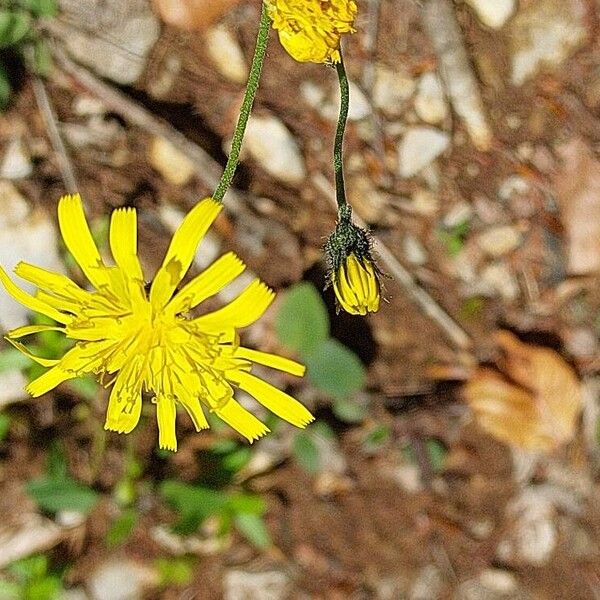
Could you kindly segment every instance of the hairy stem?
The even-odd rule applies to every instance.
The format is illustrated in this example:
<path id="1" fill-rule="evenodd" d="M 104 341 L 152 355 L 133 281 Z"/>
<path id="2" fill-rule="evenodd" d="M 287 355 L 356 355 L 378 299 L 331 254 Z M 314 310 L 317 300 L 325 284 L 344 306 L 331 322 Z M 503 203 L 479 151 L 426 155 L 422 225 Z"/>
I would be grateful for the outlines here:
<path id="1" fill-rule="evenodd" d="M 237 124 L 233 136 L 230 154 L 222 176 L 213 197 L 216 201 L 221 202 L 234 177 L 238 163 L 243 139 L 258 87 L 266 53 L 270 24 L 265 3 L 263 3 L 257 40 L 247 85 Z"/>
<path id="2" fill-rule="evenodd" d="M 346 125 L 348 117 L 349 103 L 349 85 L 340 48 L 340 62 L 335 64 L 339 80 L 341 101 L 339 117 L 336 131 L 334 147 L 334 167 L 336 190 L 336 198 L 339 210 L 343 208 L 347 205 L 344 180 L 343 167 L 343 144 Z"/>

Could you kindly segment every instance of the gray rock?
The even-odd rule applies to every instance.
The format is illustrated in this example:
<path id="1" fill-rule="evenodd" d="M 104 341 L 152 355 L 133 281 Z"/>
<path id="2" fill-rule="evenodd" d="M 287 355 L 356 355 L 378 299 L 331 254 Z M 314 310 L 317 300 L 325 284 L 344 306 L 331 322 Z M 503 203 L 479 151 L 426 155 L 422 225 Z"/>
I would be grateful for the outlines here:
<path id="1" fill-rule="evenodd" d="M 290 580 L 288 576 L 282 571 L 274 571 L 252 572 L 237 570 L 231 570 L 225 574 L 224 581 L 224 600 L 283 600 L 289 597 L 291 591 Z"/>
<path id="2" fill-rule="evenodd" d="M 248 68 L 244 54 L 236 38 L 225 25 L 217 25 L 207 31 L 205 35 L 207 51 L 213 63 L 221 75 L 232 82 L 240 84 L 245 83 L 248 75 Z"/>
<path id="3" fill-rule="evenodd" d="M 427 565 L 421 569 L 410 590 L 409 596 L 409 600 L 436 600 L 441 597 L 444 585 L 442 573 L 439 568 L 434 565 Z"/>
<path id="4" fill-rule="evenodd" d="M 113 558 L 101 565 L 92 575 L 87 586 L 92 600 L 141 600 L 147 590 L 157 584 L 157 575 L 153 570 L 146 566 L 128 559 L 117 559 Z"/>
<path id="5" fill-rule="evenodd" d="M 408 178 L 414 176 L 422 169 L 431 163 L 447 149 L 450 143 L 450 137 L 447 133 L 431 127 L 425 127 L 418 126 L 409 128 L 407 132 L 402 139 L 398 148 L 399 172 L 403 178 Z"/>
<path id="6" fill-rule="evenodd" d="M 268 115 L 266 116 L 252 116 L 249 121 L 244 143 L 247 150 L 266 172 L 287 184 L 296 185 L 302 182 L 306 176 L 306 170 L 304 160 L 295 139 L 285 125 L 276 116 Z"/>
<path id="7" fill-rule="evenodd" d="M 585 26 L 586 6 L 582 0 L 540 0 L 531 3 L 515 17 L 511 25 L 509 38 L 512 46 L 512 83 L 519 86 L 535 75 L 543 67 L 555 67 L 565 60 L 573 52 L 583 44 L 587 37 L 587 30 Z"/>
<path id="8" fill-rule="evenodd" d="M 7 179 L 22 179 L 30 176 L 33 171 L 33 167 L 29 156 L 25 148 L 21 138 L 15 138 L 8 144 L 1 163 L 0 164 L 0 178 Z"/>
<path id="9" fill-rule="evenodd" d="M 480 21 L 485 25 L 494 29 L 500 29 L 513 14 L 516 8 L 516 0 L 465 0 L 475 11 Z"/>
<path id="10" fill-rule="evenodd" d="M 420 266 L 425 264 L 428 259 L 427 251 L 426 250 L 418 238 L 408 233 L 403 240 L 403 249 L 406 260 L 412 264 Z"/>
<path id="11" fill-rule="evenodd" d="M 416 86 L 415 82 L 408 72 L 401 70 L 394 70 L 384 65 L 378 64 L 375 71 L 375 81 L 373 89 L 373 99 L 374 105 L 382 111 L 387 117 L 395 117 L 400 115 L 404 111 L 407 101 L 413 96 Z"/>
<path id="12" fill-rule="evenodd" d="M 515 250 L 522 243 L 522 235 L 515 227 L 507 225 L 492 227 L 481 233 L 477 238 L 477 242 L 481 249 L 489 255 L 493 257 L 501 257 Z"/>
<path id="13" fill-rule="evenodd" d="M 100 75 L 121 84 L 126 85 L 134 83 L 144 71 L 149 54 L 160 34 L 159 21 L 152 11 L 151 4 L 145 0 L 131 0 L 124 2 L 117 0 L 60 0 L 61 20 L 52 20 L 52 27 L 74 59 L 90 68 Z"/>
<path id="14" fill-rule="evenodd" d="M 437 124 L 443 121 L 449 112 L 441 82 L 436 73 L 432 72 L 427 72 L 421 76 L 418 85 L 418 89 L 414 104 L 415 110 L 420 119 L 430 124 Z"/>

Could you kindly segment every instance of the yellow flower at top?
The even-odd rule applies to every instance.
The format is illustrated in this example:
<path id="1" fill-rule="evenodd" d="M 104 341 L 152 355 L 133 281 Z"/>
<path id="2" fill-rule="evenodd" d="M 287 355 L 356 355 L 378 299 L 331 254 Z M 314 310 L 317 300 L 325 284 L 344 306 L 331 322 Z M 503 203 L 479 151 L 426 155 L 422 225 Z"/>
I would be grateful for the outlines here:
<path id="1" fill-rule="evenodd" d="M 65 381 L 91 372 L 112 385 L 104 428 L 121 433 L 132 432 L 140 419 L 143 392 L 149 393 L 156 408 L 160 447 L 174 451 L 177 447 L 175 423 L 177 406 L 183 407 L 198 431 L 209 427 L 203 406 L 252 442 L 269 431 L 261 421 L 234 399 L 234 387 L 246 391 L 270 411 L 296 426 L 304 428 L 313 418 L 309 411 L 295 399 L 252 374 L 254 364 L 261 364 L 301 377 L 306 369 L 295 361 L 240 346 L 237 330 L 256 321 L 272 302 L 275 293 L 256 278 L 230 303 L 220 309 L 195 316 L 190 311 L 216 294 L 245 270 L 245 264 L 231 252 L 222 256 L 203 272 L 177 290 L 195 255 L 198 244 L 222 209 L 222 205 L 211 198 L 199 202 L 188 214 L 174 235 L 163 262 L 147 292 L 137 252 L 137 222 L 135 208 L 116 209 L 111 217 L 109 239 L 115 266 L 106 265 L 92 239 L 79 195 L 62 197 L 58 207 L 59 225 L 65 244 L 94 288 L 88 292 L 64 275 L 22 262 L 15 269 L 16 275 L 38 287 L 36 296 L 30 296 L 14 284 L 5 271 L 0 268 L 0 282 L 15 299 L 32 310 L 52 318 L 58 324 L 25 326 L 8 332 L 7 339 L 21 352 L 49 369 L 27 386 L 28 393 L 37 398 Z M 34 356 L 18 339 L 46 330 L 60 331 L 77 342 L 61 359 L 51 360 Z"/>
<path id="2" fill-rule="evenodd" d="M 346 312 L 356 315 L 365 315 L 369 312 L 375 312 L 379 310 L 380 302 L 380 287 L 377 274 L 372 262 L 366 258 L 360 259 L 354 254 L 350 254 L 341 265 L 337 271 L 332 274 L 333 286 L 336 297 L 340 305 Z"/>
<path id="3" fill-rule="evenodd" d="M 335 63 L 340 61 L 340 42 L 342 34 L 355 32 L 354 23 L 357 12 L 357 3 L 353 0 L 265 0 L 269 15 L 273 22 L 273 27 L 279 31 L 279 40 L 288 53 L 298 62 Z"/>

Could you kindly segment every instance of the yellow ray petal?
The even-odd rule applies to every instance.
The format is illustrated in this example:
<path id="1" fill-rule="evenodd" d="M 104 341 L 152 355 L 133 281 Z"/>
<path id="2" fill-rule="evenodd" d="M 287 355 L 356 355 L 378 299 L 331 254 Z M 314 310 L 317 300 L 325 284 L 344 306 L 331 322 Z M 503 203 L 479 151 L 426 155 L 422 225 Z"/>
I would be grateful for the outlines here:
<path id="1" fill-rule="evenodd" d="M 232 398 L 222 407 L 213 411 L 220 418 L 252 443 L 253 441 L 258 439 L 270 431 L 264 424 L 251 413 L 245 409 L 237 402 Z"/>
<path id="2" fill-rule="evenodd" d="M 66 324 L 72 321 L 72 317 L 63 313 L 48 305 L 38 299 L 31 296 L 19 288 L 10 278 L 4 270 L 0 266 L 0 281 L 8 293 L 16 300 L 31 310 L 45 315 L 61 323 Z"/>
<path id="3" fill-rule="evenodd" d="M 242 273 L 245 269 L 245 265 L 233 252 L 229 252 L 218 259 L 203 272 L 182 288 L 169 303 L 165 310 L 172 315 L 189 310 L 217 293 Z"/>
<path id="4" fill-rule="evenodd" d="M 210 331 L 217 331 L 224 330 L 229 327 L 239 328 L 247 326 L 259 319 L 271 303 L 275 296 L 274 292 L 257 278 L 250 285 L 245 288 L 241 294 L 225 307 L 192 320 L 190 324 L 199 330 Z"/>
<path id="5" fill-rule="evenodd" d="M 58 364 L 61 361 L 57 359 L 48 359 L 36 356 L 23 344 L 17 341 L 6 336 L 5 339 L 23 354 L 32 360 L 45 367 L 52 367 Z"/>
<path id="6" fill-rule="evenodd" d="M 187 215 L 173 236 L 172 240 L 164 260 L 153 281 L 150 293 L 150 300 L 154 308 L 160 308 L 164 307 L 188 270 L 193 260 L 199 243 L 222 209 L 222 205 L 211 198 L 206 198 L 197 204 Z"/>
<path id="7" fill-rule="evenodd" d="M 110 232 L 109 236 L 111 252 L 116 263 L 127 277 L 138 280 L 143 283 L 143 272 L 137 254 L 137 221 L 136 210 L 130 207 L 128 208 L 120 208 L 113 211 L 110 223 Z"/>
<path id="8" fill-rule="evenodd" d="M 57 296 L 76 300 L 80 302 L 85 302 L 89 300 L 91 296 L 89 292 L 83 289 L 65 275 L 47 270 L 40 267 L 23 262 L 19 262 L 15 268 L 14 271 L 18 276 L 32 283 L 43 290 Z"/>
<path id="9" fill-rule="evenodd" d="M 80 313 L 83 306 L 76 301 L 67 299 L 53 295 L 42 290 L 37 290 L 35 297 L 44 303 L 58 310 L 76 315 Z"/>
<path id="10" fill-rule="evenodd" d="M 12 330 L 7 333 L 6 338 L 12 340 L 19 339 L 26 336 L 42 332 L 49 331 L 59 331 L 64 333 L 65 329 L 61 327 L 50 325 L 29 325 L 27 326 L 23 326 Z"/>
<path id="11" fill-rule="evenodd" d="M 266 382 L 248 373 L 243 372 L 239 372 L 234 375 L 239 387 L 250 394 L 264 406 L 269 410 L 281 418 L 298 427 L 303 428 L 314 419 L 313 415 L 299 402 L 289 395 Z"/>
<path id="12" fill-rule="evenodd" d="M 130 433 L 139 422 L 142 408 L 142 399 L 141 395 L 142 381 L 140 377 L 141 371 L 141 361 L 130 361 L 119 373 L 116 379 L 110 395 L 105 425 L 105 429 L 122 433 Z"/>
<path id="13" fill-rule="evenodd" d="M 196 431 L 200 431 L 209 428 L 209 424 L 203 411 L 198 397 L 191 394 L 186 385 L 176 385 L 175 390 L 177 401 L 183 406 L 193 422 Z"/>
<path id="14" fill-rule="evenodd" d="M 58 207 L 58 217 L 61 234 L 66 246 L 90 282 L 98 289 L 109 285 L 109 279 L 106 273 L 106 268 L 98 251 L 86 220 L 79 194 L 63 196 L 60 200 Z"/>
<path id="15" fill-rule="evenodd" d="M 176 426 L 176 406 L 174 400 L 159 395 L 156 399 L 156 407 L 159 432 L 159 448 L 173 451 L 177 451 Z"/>
<path id="16" fill-rule="evenodd" d="M 305 366 L 292 360 L 279 356 L 239 346 L 235 352 L 235 357 L 249 360 L 255 363 L 260 364 L 301 377 L 305 374 L 306 368 Z"/>

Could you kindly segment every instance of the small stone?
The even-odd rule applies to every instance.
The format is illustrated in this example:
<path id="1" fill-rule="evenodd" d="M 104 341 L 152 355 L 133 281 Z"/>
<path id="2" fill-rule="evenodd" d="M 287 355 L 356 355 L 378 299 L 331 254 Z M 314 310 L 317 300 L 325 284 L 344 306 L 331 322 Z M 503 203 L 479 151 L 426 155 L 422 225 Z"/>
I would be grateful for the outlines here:
<path id="1" fill-rule="evenodd" d="M 396 117 L 402 114 L 406 106 L 406 102 L 413 96 L 416 86 L 414 79 L 407 72 L 394 70 L 384 65 L 379 64 L 376 66 L 375 81 L 372 95 L 374 104 L 378 108 L 388 117 Z"/>
<path id="2" fill-rule="evenodd" d="M 484 588 L 494 593 L 508 595 L 513 594 L 518 590 L 518 583 L 516 577 L 510 572 L 498 569 L 487 569 L 479 575 L 479 580 Z"/>
<path id="3" fill-rule="evenodd" d="M 9 404 L 27 399 L 30 395 L 24 390 L 28 382 L 20 370 L 9 370 L 0 373 L 0 411 Z"/>
<path id="4" fill-rule="evenodd" d="M 481 282 L 485 293 L 489 291 L 493 296 L 499 296 L 508 301 L 513 301 L 519 296 L 519 287 L 510 269 L 504 263 L 493 263 L 486 266 L 481 273 Z"/>
<path id="5" fill-rule="evenodd" d="M 592 330 L 584 327 L 569 328 L 565 331 L 563 336 L 565 341 L 565 345 L 569 353 L 576 358 L 590 358 L 597 356 L 599 348 L 598 345 L 598 338 Z"/>
<path id="6" fill-rule="evenodd" d="M 73 102 L 73 112 L 78 116 L 86 117 L 95 116 L 101 116 L 106 113 L 107 109 L 104 103 L 96 97 L 87 95 L 78 95 Z"/>
<path id="7" fill-rule="evenodd" d="M 291 590 L 291 583 L 289 578 L 283 571 L 275 571 L 253 572 L 237 570 L 231 570 L 225 574 L 224 581 L 224 600 L 284 600 L 288 598 Z"/>
<path id="8" fill-rule="evenodd" d="M 168 182 L 178 186 L 186 185 L 190 181 L 196 170 L 193 162 L 167 140 L 161 137 L 155 137 L 152 141 L 149 150 L 149 159 L 150 163 L 162 176 Z"/>
<path id="9" fill-rule="evenodd" d="M 409 493 L 414 494 L 421 492 L 424 488 L 420 470 L 418 466 L 414 464 L 406 463 L 395 467 L 391 473 L 393 480 L 405 491 Z"/>
<path id="10" fill-rule="evenodd" d="M 418 85 L 418 89 L 414 104 L 415 110 L 420 119 L 430 124 L 437 124 L 443 121 L 446 117 L 448 113 L 448 107 L 446 102 L 443 88 L 440 80 L 434 72 L 427 72 L 421 76 Z"/>
<path id="11" fill-rule="evenodd" d="M 412 200 L 411 209 L 418 214 L 425 216 L 430 216 L 436 214 L 439 209 L 439 199 L 435 193 L 427 189 L 419 188 L 413 193 L 411 198 Z"/>
<path id="12" fill-rule="evenodd" d="M 306 178 L 306 170 L 303 157 L 293 136 L 284 124 L 277 118 L 273 116 L 252 116 L 249 121 L 244 144 L 251 155 L 266 172 L 283 182 L 292 185 L 299 185 Z"/>
<path id="13" fill-rule="evenodd" d="M 77 587 L 78 588 L 73 588 L 61 591 L 61 597 L 60 595 L 61 600 L 89 600 L 89 597 L 83 588 Z"/>
<path id="14" fill-rule="evenodd" d="M 404 178 L 408 178 L 414 176 L 422 169 L 431 163 L 447 149 L 450 143 L 450 137 L 447 133 L 434 128 L 417 126 L 409 128 L 407 132 L 400 142 L 398 149 L 399 169 L 400 175 Z"/>
<path id="15" fill-rule="evenodd" d="M 451 229 L 471 220 L 473 215 L 473 208 L 467 201 L 461 201 L 454 205 L 445 215 L 442 222 L 444 227 L 448 229 Z"/>
<path id="16" fill-rule="evenodd" d="M 359 216 L 368 223 L 374 223 L 379 222 L 386 216 L 386 200 L 373 184 L 370 178 L 363 176 L 356 176 L 349 178 L 347 186 L 349 200 Z"/>
<path id="17" fill-rule="evenodd" d="M 475 10 L 480 21 L 485 25 L 493 29 L 500 29 L 515 12 L 516 4 L 516 0 L 466 0 L 469 5 Z"/>
<path id="18" fill-rule="evenodd" d="M 245 83 L 248 75 L 248 69 L 244 55 L 236 38 L 226 26 L 222 25 L 217 25 L 206 32 L 206 36 L 207 50 L 210 57 L 220 74 L 231 81 L 235 83 L 241 84 Z"/>
<path id="19" fill-rule="evenodd" d="M 411 234 L 407 234 L 403 240 L 403 250 L 407 261 L 412 264 L 419 266 L 423 265 L 428 261 L 428 256 L 426 251 L 420 240 Z"/>
<path id="20" fill-rule="evenodd" d="M 147 591 L 158 583 L 157 574 L 147 566 L 128 559 L 110 559 L 95 570 L 88 584 L 88 589 L 93 600 L 141 600 Z"/>
<path id="21" fill-rule="evenodd" d="M 1 163 L 0 164 L 0 178 L 13 180 L 26 178 L 32 174 L 33 168 L 30 158 L 20 138 L 14 138 L 8 145 Z"/>
<path id="22" fill-rule="evenodd" d="M 504 201 L 509 201 L 514 195 L 525 195 L 530 191 L 531 187 L 530 183 L 524 178 L 518 175 L 512 175 L 504 180 L 500 185 L 498 189 L 498 197 Z"/>
<path id="23" fill-rule="evenodd" d="M 587 8 L 583 0 L 538 0 L 527 5 L 512 21 L 509 38 L 512 46 L 512 82 L 516 85 L 521 85 L 536 74 L 543 67 L 556 67 L 566 59 L 585 42 L 587 35 L 585 23 Z"/>
<path id="24" fill-rule="evenodd" d="M 441 597 L 443 589 L 443 577 L 439 568 L 434 565 L 428 565 L 422 568 L 411 588 L 409 595 L 409 600 L 436 600 Z"/>
<path id="25" fill-rule="evenodd" d="M 501 257 L 515 250 L 522 243 L 522 235 L 515 227 L 509 226 L 497 226 L 488 229 L 477 237 L 477 242 L 481 249 L 489 255 L 493 257 Z"/>

